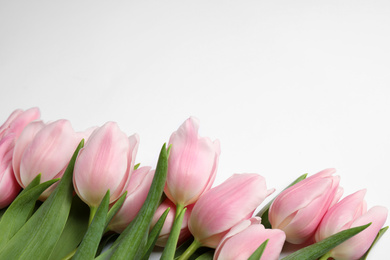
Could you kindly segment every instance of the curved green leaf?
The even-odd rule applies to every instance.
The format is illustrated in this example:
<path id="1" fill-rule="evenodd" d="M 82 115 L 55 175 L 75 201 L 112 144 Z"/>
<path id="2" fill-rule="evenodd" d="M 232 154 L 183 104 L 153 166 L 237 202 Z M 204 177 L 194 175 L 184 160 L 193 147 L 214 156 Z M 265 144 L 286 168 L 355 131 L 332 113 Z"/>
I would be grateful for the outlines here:
<path id="1" fill-rule="evenodd" d="M 39 184 L 40 180 L 40 173 L 18 196 L 12 203 L 4 214 L 0 222 L 0 249 L 4 247 L 9 240 L 13 237 L 26 222 L 30 218 L 31 214 L 34 209 L 36 202 L 40 195 L 49 187 L 54 183 L 58 181 L 58 179 L 52 180 Z"/>
<path id="2" fill-rule="evenodd" d="M 310 260 L 314 260 L 324 255 L 328 252 L 333 248 L 355 235 L 367 228 L 371 223 L 362 226 L 351 228 L 337 233 L 321 241 L 314 244 L 301 249 L 283 258 L 282 260 L 303 260 L 301 259 Z"/>
<path id="3" fill-rule="evenodd" d="M 50 255 L 56 244 L 62 232 L 69 214 L 72 200 L 73 190 L 72 180 L 74 164 L 79 151 L 82 148 L 84 141 L 82 140 L 73 155 L 61 180 L 56 188 L 45 202 L 41 206 L 12 238 L 0 252 L 0 259 L 23 259 L 27 260 L 36 259 L 47 259 Z"/>
<path id="4" fill-rule="evenodd" d="M 260 260 L 263 253 L 269 240 L 268 238 L 267 240 L 262 243 L 254 252 L 248 259 L 249 260 Z"/>

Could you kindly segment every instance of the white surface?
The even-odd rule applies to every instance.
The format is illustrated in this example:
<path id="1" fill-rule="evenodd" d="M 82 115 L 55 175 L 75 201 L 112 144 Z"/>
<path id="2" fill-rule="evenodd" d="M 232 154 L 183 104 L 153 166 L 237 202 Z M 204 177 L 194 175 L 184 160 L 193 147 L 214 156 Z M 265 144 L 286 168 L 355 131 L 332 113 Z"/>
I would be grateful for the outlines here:
<path id="1" fill-rule="evenodd" d="M 314 173 L 328 167 L 335 167 L 338 171 L 346 195 L 363 188 L 369 189 L 366 198 L 369 206 L 378 205 L 390 206 L 389 178 L 390 170 L 390 32 L 390 3 L 386 1 L 109 1 L 0 1 L 0 122 L 4 121 L 14 109 L 40 106 L 43 120 L 69 119 L 77 131 L 109 121 L 116 121 L 127 134 L 140 133 L 141 141 L 137 161 L 145 165 L 155 165 L 159 148 L 186 118 L 193 114 L 201 120 L 201 134 L 221 140 L 222 151 L 216 185 L 234 173 L 257 172 L 266 177 L 269 186 L 279 190 L 301 173 Z M 386 233 L 373 252 L 370 259 L 384 259 L 390 242 L 390 235 Z"/>

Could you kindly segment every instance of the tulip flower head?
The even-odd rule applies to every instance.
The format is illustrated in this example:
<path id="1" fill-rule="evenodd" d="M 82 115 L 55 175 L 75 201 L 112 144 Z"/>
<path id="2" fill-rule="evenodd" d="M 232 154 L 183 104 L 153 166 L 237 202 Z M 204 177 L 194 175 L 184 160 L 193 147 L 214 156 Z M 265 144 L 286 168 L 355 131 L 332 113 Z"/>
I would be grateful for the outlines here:
<path id="1" fill-rule="evenodd" d="M 0 127 L 0 195 L 0 208 L 8 206 L 15 198 L 19 192 L 21 188 L 16 179 L 14 175 L 14 171 L 12 163 L 14 150 L 16 141 L 19 137 L 24 128 L 31 122 L 39 118 L 40 116 L 40 112 L 38 108 L 32 108 L 25 111 L 19 109 L 14 111 L 8 118 Z"/>
<path id="2" fill-rule="evenodd" d="M 284 232 L 278 229 L 265 229 L 261 223 L 261 219 L 257 217 L 246 220 L 244 220 L 232 228 L 222 239 L 215 252 L 214 259 L 219 260 L 247 260 L 260 245 L 267 240 L 269 240 L 261 258 L 261 259 L 274 260 L 278 260 L 285 241 L 285 236 Z"/>
<path id="3" fill-rule="evenodd" d="M 15 172 L 15 176 L 21 186 L 26 187 L 37 175 L 41 173 L 41 183 L 56 178 L 61 178 L 78 144 L 82 140 L 78 140 L 69 120 L 59 120 L 46 125 L 39 121 L 29 124 L 22 133 L 15 146 L 13 162 Z M 52 186 L 42 194 L 41 199 L 47 198 L 54 187 Z"/>
<path id="4" fill-rule="evenodd" d="M 4 123 L 4 124 L 0 126 L 0 139 L 1 139 L 6 135 L 9 133 L 13 133 L 15 136 L 15 138 L 18 138 L 21 133 L 26 126 L 31 122 L 40 118 L 40 112 L 38 108 L 32 108 L 25 111 L 18 109 L 14 111 L 13 112 Z"/>
<path id="5" fill-rule="evenodd" d="M 329 210 L 325 215 L 315 234 L 315 239 L 317 242 L 343 230 L 367 224 L 372 223 L 369 227 L 331 250 L 329 256 L 339 260 L 360 259 L 369 248 L 381 228 L 384 224 L 387 218 L 388 211 L 385 207 L 377 206 L 373 207 L 367 211 L 367 206 L 364 197 L 366 192 L 365 190 L 361 190 L 346 197 L 331 208 Z"/>
<path id="6" fill-rule="evenodd" d="M 269 220 L 273 228 L 280 229 L 286 233 L 286 241 L 295 244 L 301 244 L 308 240 L 314 233 L 322 218 L 334 201 L 335 195 L 340 196 L 339 183 L 339 176 L 331 176 L 336 171 L 333 169 L 326 169 L 294 185 L 283 191 L 276 198 L 270 207 L 269 212 Z"/>
<path id="7" fill-rule="evenodd" d="M 220 151 L 220 145 L 218 140 L 213 142 L 208 138 L 198 136 L 199 121 L 195 117 L 191 117 L 182 124 L 178 130 L 171 135 L 169 143 L 171 147 L 168 163 L 168 171 L 165 189 L 165 193 L 169 199 L 177 205 L 184 206 L 195 203 L 202 194 L 211 188 L 215 178 Z"/>
<path id="8" fill-rule="evenodd" d="M 119 210 L 109 224 L 108 228 L 113 231 L 120 233 L 123 231 L 136 216 L 144 203 L 148 194 L 154 175 L 154 170 L 151 170 L 151 167 L 145 166 L 137 169 L 131 174 L 130 181 L 126 189 L 127 193 L 126 198 L 124 202 Z"/>
<path id="9" fill-rule="evenodd" d="M 106 192 L 110 189 L 110 204 L 118 199 L 124 192 L 129 182 L 134 166 L 134 161 L 138 146 L 139 138 L 137 134 L 129 137 L 121 131 L 116 123 L 109 122 L 101 127 L 96 129 L 91 135 L 85 145 L 80 151 L 75 163 L 73 178 L 75 190 L 79 197 L 87 204 L 91 207 L 98 207 Z"/>
<path id="10" fill-rule="evenodd" d="M 250 218 L 254 211 L 273 190 L 267 190 L 265 179 L 261 176 L 257 174 L 235 174 L 221 184 L 211 189 L 202 196 L 199 199 L 195 204 L 190 217 L 189 224 L 189 229 L 197 241 L 204 246 L 216 248 L 224 235 L 235 225 L 241 221 Z"/>

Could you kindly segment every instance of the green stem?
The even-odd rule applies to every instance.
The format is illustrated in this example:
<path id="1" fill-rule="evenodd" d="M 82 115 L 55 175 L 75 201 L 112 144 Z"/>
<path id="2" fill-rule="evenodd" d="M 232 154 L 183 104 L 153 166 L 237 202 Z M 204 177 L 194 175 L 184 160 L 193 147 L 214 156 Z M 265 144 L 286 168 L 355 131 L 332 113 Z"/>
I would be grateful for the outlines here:
<path id="1" fill-rule="evenodd" d="M 183 205 L 178 204 L 177 206 L 176 204 L 176 210 L 175 219 L 171 228 L 170 234 L 168 238 L 167 242 L 163 251 L 160 259 L 163 260 L 170 260 L 174 258 L 175 252 L 180 234 L 183 220 L 186 209 Z"/>
<path id="2" fill-rule="evenodd" d="M 329 252 L 322 256 L 319 260 L 326 260 L 331 257 L 331 255 L 330 250 Z"/>
<path id="3" fill-rule="evenodd" d="M 90 209 L 90 214 L 89 219 L 88 226 L 90 225 L 96 213 L 98 207 L 95 207 L 91 206 Z"/>
<path id="4" fill-rule="evenodd" d="M 178 260 L 185 260 L 189 259 L 189 258 L 198 248 L 202 246 L 202 244 L 195 239 L 192 243 L 186 250 L 179 258 Z"/>

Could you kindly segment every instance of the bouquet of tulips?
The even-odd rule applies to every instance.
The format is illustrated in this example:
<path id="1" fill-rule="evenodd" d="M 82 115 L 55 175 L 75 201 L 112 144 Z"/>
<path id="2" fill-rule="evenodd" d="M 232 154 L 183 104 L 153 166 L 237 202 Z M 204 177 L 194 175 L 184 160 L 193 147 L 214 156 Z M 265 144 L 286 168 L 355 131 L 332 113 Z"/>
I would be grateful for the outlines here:
<path id="1" fill-rule="evenodd" d="M 134 164 L 139 143 L 139 136 L 135 134 L 129 137 L 113 122 L 81 132 L 75 132 L 68 120 L 60 120 L 48 123 L 41 122 L 39 108 L 14 111 L 0 128 L 0 259 L 148 259 L 156 246 L 163 247 L 161 259 L 239 259 L 279 259 L 284 244 L 296 244 L 298 249 L 282 259 L 366 259 L 369 250 L 387 229 L 383 227 L 387 217 L 387 209 L 378 205 L 368 210 L 364 199 L 365 189 L 342 198 L 343 189 L 339 185 L 340 180 L 333 169 L 326 169 L 310 176 L 302 175 L 272 199 L 260 211 L 256 211 L 265 199 L 274 193 L 274 189 L 267 188 L 265 178 L 255 173 L 234 174 L 220 185 L 213 187 L 220 154 L 220 143 L 198 135 L 199 121 L 191 116 L 171 135 L 168 145 L 162 145 L 156 168 Z"/>

